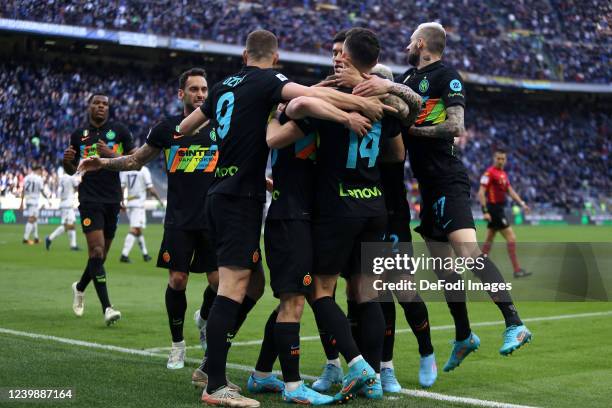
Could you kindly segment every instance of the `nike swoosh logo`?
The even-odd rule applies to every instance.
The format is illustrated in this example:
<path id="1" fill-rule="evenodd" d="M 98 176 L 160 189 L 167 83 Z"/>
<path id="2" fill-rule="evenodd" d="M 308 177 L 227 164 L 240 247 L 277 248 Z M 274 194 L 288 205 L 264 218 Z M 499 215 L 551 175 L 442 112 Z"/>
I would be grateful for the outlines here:
<path id="1" fill-rule="evenodd" d="M 173 135 L 173 139 L 179 139 L 183 137 L 185 135 Z"/>
<path id="2" fill-rule="evenodd" d="M 443 224 L 442 228 L 445 229 L 446 229 L 446 228 L 452 221 L 452 219 L 450 220 L 444 224 Z"/>

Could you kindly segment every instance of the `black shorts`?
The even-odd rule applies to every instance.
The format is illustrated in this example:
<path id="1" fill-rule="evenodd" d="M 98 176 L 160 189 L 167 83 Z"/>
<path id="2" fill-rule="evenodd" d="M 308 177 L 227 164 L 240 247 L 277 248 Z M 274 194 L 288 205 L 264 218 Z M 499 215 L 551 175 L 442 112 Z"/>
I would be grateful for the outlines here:
<path id="1" fill-rule="evenodd" d="M 114 238 L 117 227 L 120 208 L 120 203 L 105 203 L 85 202 L 80 204 L 79 207 L 82 229 L 85 234 L 98 230 L 103 230 L 104 238 L 109 240 Z"/>
<path id="2" fill-rule="evenodd" d="M 264 238 L 266 259 L 270 274 L 270 281 L 274 296 L 278 298 L 282 293 L 301 293 L 308 296 L 312 287 L 312 274 L 313 256 L 311 224 L 310 220 L 280 220 L 267 218 L 265 224 Z"/>
<path id="3" fill-rule="evenodd" d="M 320 217 L 313 222 L 314 274 L 333 275 L 342 273 L 342 276 L 347 277 L 360 272 L 361 256 L 361 242 L 382 242 L 387 228 L 387 214 L 375 217 Z"/>
<path id="4" fill-rule="evenodd" d="M 491 221 L 488 224 L 488 228 L 496 230 L 502 230 L 509 227 L 510 225 L 506 216 L 504 204 L 494 204 L 488 203 L 487 208 L 491 217 Z"/>
<path id="5" fill-rule="evenodd" d="M 468 228 L 475 229 L 471 208 L 471 201 L 469 187 L 462 184 L 457 184 L 444 189 L 439 187 L 431 190 L 424 188 L 421 189 L 422 202 L 420 216 L 421 224 L 414 230 L 424 237 L 435 241 L 444 242 L 448 242 L 448 234 L 454 231 Z"/>
<path id="6" fill-rule="evenodd" d="M 261 255 L 260 244 L 261 228 L 264 203 L 259 200 L 222 194 L 212 194 L 207 197 L 206 204 L 206 215 L 208 224 L 216 253 L 218 266 L 234 266 L 253 270 L 260 261 Z"/>
<path id="7" fill-rule="evenodd" d="M 189 230 L 169 229 L 165 228 L 162 242 L 160 248 L 157 263 L 158 267 L 170 270 L 182 272 L 207 273 L 217 270 L 216 256 L 214 248 L 206 230 Z"/>

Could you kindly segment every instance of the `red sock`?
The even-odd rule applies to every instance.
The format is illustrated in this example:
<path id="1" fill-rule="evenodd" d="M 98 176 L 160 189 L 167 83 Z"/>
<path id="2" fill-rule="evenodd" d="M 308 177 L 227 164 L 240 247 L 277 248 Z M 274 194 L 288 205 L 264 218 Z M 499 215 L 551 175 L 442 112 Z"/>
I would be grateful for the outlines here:
<path id="1" fill-rule="evenodd" d="M 483 244 L 483 246 L 482 250 L 483 254 L 488 255 L 491 249 L 492 243 L 493 242 L 487 241 Z"/>
<path id="2" fill-rule="evenodd" d="M 520 270 L 520 266 L 517 259 L 516 252 L 516 243 L 514 242 L 508 242 L 507 245 L 508 253 L 511 261 L 513 265 L 514 272 L 518 272 Z"/>

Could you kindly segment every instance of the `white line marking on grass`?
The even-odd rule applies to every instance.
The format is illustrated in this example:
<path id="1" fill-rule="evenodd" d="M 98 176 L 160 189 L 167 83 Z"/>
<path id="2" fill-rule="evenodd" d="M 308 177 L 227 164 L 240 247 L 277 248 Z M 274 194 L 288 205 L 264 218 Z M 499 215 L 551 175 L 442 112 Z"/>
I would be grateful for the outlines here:
<path id="1" fill-rule="evenodd" d="M 90 348 L 127 354 L 151 357 L 167 358 L 167 354 L 160 354 L 144 350 L 134 349 L 73 339 L 41 334 L 14 330 L 4 328 L 0 328 L 0 334 L 7 334 L 15 336 L 24 337 L 40 340 L 46 340 L 71 345 L 75 345 Z M 430 399 L 483 407 L 498 408 L 533 408 L 533 407 L 472 398 L 447 395 L 419 390 L 402 389 L 400 393 L 413 397 Z M 227 368 L 232 369 L 249 372 L 254 371 L 253 367 L 237 364 L 227 363 Z M 201 360 L 192 358 L 185 358 L 186 362 L 199 364 Z M 317 378 L 309 375 L 302 375 L 302 378 L 311 381 Z"/>
<path id="2" fill-rule="evenodd" d="M 580 318 L 604 316 L 612 315 L 612 309 L 611 311 L 595 312 L 576 314 L 571 314 L 551 316 L 535 317 L 522 319 L 523 322 L 527 323 L 532 322 L 551 321 Z M 232 347 L 260 345 L 262 344 L 262 339 L 256 340 L 232 342 Z M 505 322 L 502 321 L 490 321 L 486 322 L 470 323 L 471 327 L 483 327 L 501 325 Z M 432 326 L 431 329 L 433 331 L 454 329 L 454 325 L 443 325 L 439 326 Z M 312 341 L 319 340 L 320 336 L 305 336 L 300 338 L 300 342 L 307 341 Z M 169 351 L 171 347 L 160 347 L 156 348 L 145 349 L 150 352 Z M 401 329 L 396 330 L 396 334 L 411 333 L 411 329 Z M 189 349 L 201 348 L 201 346 L 186 346 Z"/>

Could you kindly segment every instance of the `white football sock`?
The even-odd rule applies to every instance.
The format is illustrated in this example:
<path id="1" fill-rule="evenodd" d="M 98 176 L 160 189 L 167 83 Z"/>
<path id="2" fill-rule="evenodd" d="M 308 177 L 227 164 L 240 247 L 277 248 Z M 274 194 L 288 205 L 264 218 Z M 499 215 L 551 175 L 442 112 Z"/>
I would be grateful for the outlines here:
<path id="1" fill-rule="evenodd" d="M 34 237 L 35 239 L 39 239 L 38 230 L 38 223 L 36 220 L 33 224 L 34 228 L 33 227 Z"/>
<path id="2" fill-rule="evenodd" d="M 25 226 L 24 239 L 24 240 L 28 240 L 33 228 L 33 225 L 29 222 L 27 222 Z"/>
<path id="3" fill-rule="evenodd" d="M 348 361 L 348 366 L 351 367 L 355 364 L 363 359 L 362 355 L 360 355 L 356 357 L 349 362 Z"/>
<path id="4" fill-rule="evenodd" d="M 300 387 L 303 382 L 304 381 L 297 381 L 295 382 L 285 382 L 285 389 L 290 392 L 294 391 L 298 388 Z"/>
<path id="5" fill-rule="evenodd" d="M 124 246 L 122 251 L 122 255 L 126 257 L 128 256 L 131 250 L 133 245 L 136 238 L 132 233 L 128 233 L 126 236 L 124 243 Z"/>
<path id="6" fill-rule="evenodd" d="M 148 253 L 146 246 L 144 235 L 142 232 L 140 236 L 138 236 L 138 242 L 141 249 L 143 255 L 147 255 Z"/>
<path id="7" fill-rule="evenodd" d="M 341 363 L 339 358 L 337 358 L 333 360 L 327 360 L 327 364 L 330 364 L 340 368 L 341 367 Z"/>
<path id="8" fill-rule="evenodd" d="M 70 230 L 68 230 L 68 234 L 70 242 L 70 247 L 75 247 L 77 246 L 76 237 L 76 230 L 74 229 Z"/>
<path id="9" fill-rule="evenodd" d="M 393 362 L 391 359 L 390 361 L 386 362 L 381 362 L 381 369 L 385 368 L 394 369 Z"/>
<path id="10" fill-rule="evenodd" d="M 52 241 L 64 232 L 64 230 L 65 230 L 63 225 L 62 225 L 58 227 L 49 235 L 49 239 Z"/>

